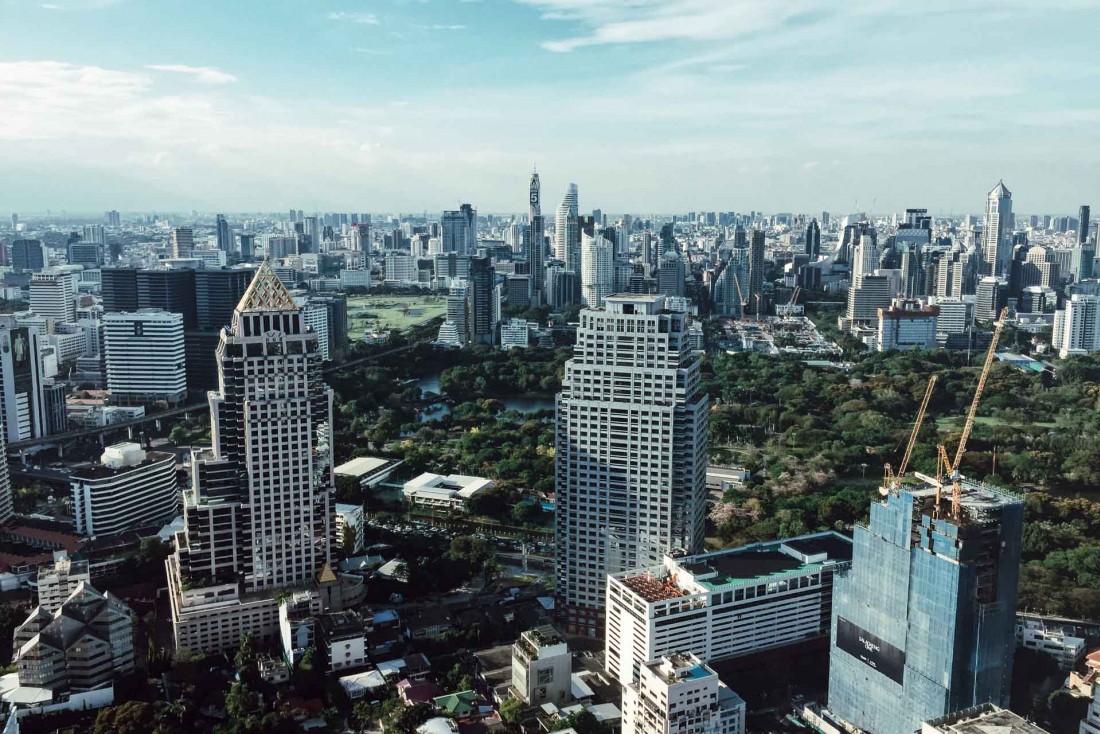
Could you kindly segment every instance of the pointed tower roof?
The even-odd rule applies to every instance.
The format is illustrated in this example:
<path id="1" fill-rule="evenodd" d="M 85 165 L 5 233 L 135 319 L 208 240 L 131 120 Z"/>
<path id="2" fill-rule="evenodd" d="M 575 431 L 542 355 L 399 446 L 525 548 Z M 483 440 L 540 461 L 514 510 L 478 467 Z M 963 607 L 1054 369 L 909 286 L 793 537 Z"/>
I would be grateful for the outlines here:
<path id="1" fill-rule="evenodd" d="M 268 260 L 265 258 L 242 297 L 236 308 L 237 312 L 297 311 L 298 308 L 286 287 L 273 271 Z"/>
<path id="2" fill-rule="evenodd" d="M 1011 198 L 1011 193 L 1004 184 L 1002 179 L 990 193 L 989 198 Z"/>

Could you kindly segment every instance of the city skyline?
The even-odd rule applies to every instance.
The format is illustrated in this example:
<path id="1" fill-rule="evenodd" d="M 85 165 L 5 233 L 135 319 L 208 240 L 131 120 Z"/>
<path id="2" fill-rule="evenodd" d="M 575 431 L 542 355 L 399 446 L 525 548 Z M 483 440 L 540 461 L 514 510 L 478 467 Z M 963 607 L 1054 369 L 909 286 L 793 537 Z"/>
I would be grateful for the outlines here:
<path id="1" fill-rule="evenodd" d="M 8 169 L 0 195 L 12 210 L 191 209 L 236 211 L 329 208 L 380 211 L 444 210 L 468 200 L 482 211 L 522 211 L 531 164 L 538 165 L 547 202 L 557 202 L 571 180 L 579 183 L 587 203 L 607 211 L 756 210 L 899 211 L 916 203 L 935 213 L 979 213 L 988 188 L 1001 178 L 1013 189 L 1019 212 L 1073 212 L 1082 201 L 1095 200 L 1099 109 L 1086 93 L 1100 70 L 1077 34 L 1100 20 L 1096 3 L 1068 0 L 1035 8 L 1020 2 L 935 3 L 918 9 L 888 0 L 842 7 L 813 0 L 793 4 L 684 0 L 633 3 L 569 0 L 289 3 L 273 8 L 246 3 L 173 6 L 138 0 L 12 1 L 3 10 L 12 37 L 0 67 L 0 88 L 10 111 L 0 123 L 0 156 Z"/>

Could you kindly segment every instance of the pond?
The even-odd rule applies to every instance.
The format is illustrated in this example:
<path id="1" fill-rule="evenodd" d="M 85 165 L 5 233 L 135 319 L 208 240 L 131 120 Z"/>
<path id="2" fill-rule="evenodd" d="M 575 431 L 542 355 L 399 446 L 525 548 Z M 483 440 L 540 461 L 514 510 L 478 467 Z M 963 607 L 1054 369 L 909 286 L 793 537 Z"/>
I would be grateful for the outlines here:
<path id="1" fill-rule="evenodd" d="M 501 403 L 509 410 L 524 414 L 534 413 L 545 410 L 553 410 L 555 406 L 555 401 L 553 397 L 534 396 L 514 396 L 499 399 Z M 421 410 L 418 415 L 418 422 L 427 422 L 440 419 L 451 412 L 450 406 L 441 402 L 427 407 Z M 421 389 L 421 394 L 427 398 L 427 393 L 440 394 L 439 372 L 418 379 L 412 383 Z"/>

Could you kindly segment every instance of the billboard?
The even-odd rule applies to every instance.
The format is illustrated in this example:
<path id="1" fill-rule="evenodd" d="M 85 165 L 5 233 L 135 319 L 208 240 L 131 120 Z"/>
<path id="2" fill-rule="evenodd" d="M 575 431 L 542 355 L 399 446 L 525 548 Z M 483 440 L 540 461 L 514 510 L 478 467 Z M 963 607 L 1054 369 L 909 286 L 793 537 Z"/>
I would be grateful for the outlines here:
<path id="1" fill-rule="evenodd" d="M 840 649 L 899 684 L 903 683 L 905 656 L 904 651 L 856 625 L 848 620 L 838 616 L 837 621 L 836 644 Z"/>

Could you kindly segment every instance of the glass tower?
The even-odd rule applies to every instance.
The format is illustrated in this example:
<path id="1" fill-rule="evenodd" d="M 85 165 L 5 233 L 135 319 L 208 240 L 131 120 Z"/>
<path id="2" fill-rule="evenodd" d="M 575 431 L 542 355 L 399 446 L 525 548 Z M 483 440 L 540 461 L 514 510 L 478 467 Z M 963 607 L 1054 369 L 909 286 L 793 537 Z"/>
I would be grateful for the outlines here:
<path id="1" fill-rule="evenodd" d="M 828 705 L 835 715 L 863 730 L 883 734 L 909 734 L 920 729 L 920 722 L 986 702 L 1007 706 L 1014 646 L 1014 626 L 1023 512 L 1022 499 L 1012 493 L 963 480 L 957 516 L 952 507 L 950 486 L 944 488 L 942 501 L 934 484 L 907 488 L 872 506 L 869 525 L 854 528 L 852 566 L 835 577 Z"/>

